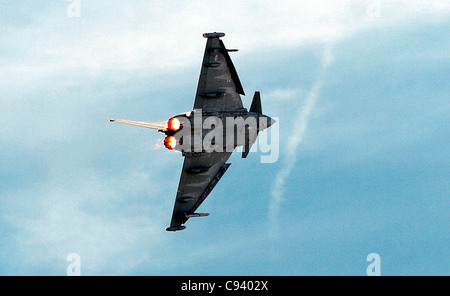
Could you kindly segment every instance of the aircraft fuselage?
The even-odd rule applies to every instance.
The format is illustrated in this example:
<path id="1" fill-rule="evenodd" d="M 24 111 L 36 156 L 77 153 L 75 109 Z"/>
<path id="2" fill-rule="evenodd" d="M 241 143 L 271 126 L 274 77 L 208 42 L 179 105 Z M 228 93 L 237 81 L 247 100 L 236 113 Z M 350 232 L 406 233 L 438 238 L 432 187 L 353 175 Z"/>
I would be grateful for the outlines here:
<path id="1" fill-rule="evenodd" d="M 241 110 L 213 112 L 209 111 L 195 110 L 172 117 L 169 121 L 176 118 L 179 122 L 175 131 L 169 129 L 163 132 L 169 137 L 173 137 L 172 141 L 176 141 L 175 145 L 167 148 L 183 152 L 183 154 L 210 152 L 214 151 L 219 152 L 232 152 L 236 147 L 249 145 L 253 144 L 256 140 L 258 133 L 270 127 L 275 121 L 266 115 L 246 111 L 246 109 Z"/>

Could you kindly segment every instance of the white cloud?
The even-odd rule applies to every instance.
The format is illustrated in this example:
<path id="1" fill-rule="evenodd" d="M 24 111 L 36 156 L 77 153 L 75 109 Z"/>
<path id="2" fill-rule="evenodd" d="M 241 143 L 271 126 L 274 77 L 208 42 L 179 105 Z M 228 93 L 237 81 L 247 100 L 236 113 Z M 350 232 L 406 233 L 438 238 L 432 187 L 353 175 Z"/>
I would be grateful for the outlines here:
<path id="1" fill-rule="evenodd" d="M 32 266 L 47 266 L 51 262 L 56 262 L 52 269 L 55 274 L 63 274 L 67 265 L 64 258 L 71 253 L 81 254 L 83 274 L 119 274 L 128 272 L 141 262 L 153 258 L 152 249 L 163 244 L 168 239 L 163 226 L 170 220 L 164 209 L 168 201 L 160 198 L 163 194 L 154 173 L 136 168 L 129 175 L 115 174 L 114 177 L 104 178 L 93 172 L 86 172 L 84 167 L 81 174 L 70 173 L 73 169 L 68 168 L 66 171 L 50 177 L 48 181 L 37 188 L 21 190 L 13 195 L 5 207 L 10 212 L 3 215 L 2 219 L 19 230 L 10 243 L 17 247 L 14 251 L 21 260 L 21 264 Z M 126 188 L 114 185 L 114 183 L 126 184 Z M 144 189 L 148 193 L 146 198 L 142 199 Z M 108 270 L 108 266 L 114 266 L 114 270 Z M 117 260 L 115 264 L 110 260 Z M 147 206 L 143 207 L 144 202 Z"/>
<path id="2" fill-rule="evenodd" d="M 269 220 L 271 227 L 270 234 L 276 236 L 278 232 L 278 216 L 284 197 L 284 190 L 286 181 L 290 176 L 295 164 L 299 146 L 302 142 L 305 136 L 310 117 L 318 101 L 323 82 L 325 72 L 334 59 L 332 52 L 332 46 L 342 38 L 350 36 L 355 33 L 379 26 L 391 26 L 405 23 L 416 17 L 430 16 L 439 17 L 450 13 L 450 2 L 444 3 L 424 3 L 420 1 L 388 1 L 374 0 L 364 2 L 346 1 L 317 1 L 309 7 L 310 11 L 314 11 L 315 20 L 309 20 L 308 25 L 314 24 L 316 20 L 323 26 L 321 30 L 315 32 L 311 35 L 303 35 L 304 39 L 310 41 L 317 39 L 323 44 L 325 49 L 322 58 L 321 66 L 318 70 L 318 77 L 305 98 L 305 102 L 300 106 L 297 113 L 298 121 L 290 133 L 283 156 L 281 168 L 274 180 L 271 191 L 271 199 L 269 205 Z M 277 90 L 277 94 L 283 95 L 288 99 L 296 94 L 290 89 L 285 90 Z M 293 18 L 295 13 L 287 9 L 288 5 L 283 7 L 285 15 L 290 15 L 296 22 L 301 22 L 297 18 Z M 295 40 L 302 40 L 301 33 L 294 30 L 292 34 L 297 34 Z M 297 23 L 298 27 L 306 28 L 299 23 Z M 328 25 L 335 28 L 334 32 Z M 298 5 L 306 4 L 302 2 Z M 302 96 L 298 92 L 298 97 Z"/>
<path id="3" fill-rule="evenodd" d="M 271 191 L 271 199 L 269 205 L 269 220 L 271 227 L 269 230 L 271 235 L 276 235 L 278 228 L 278 216 L 283 199 L 285 184 L 291 173 L 296 161 L 299 146 L 302 142 L 305 136 L 311 114 L 314 110 L 318 100 L 322 86 L 325 72 L 333 60 L 332 49 L 330 45 L 325 45 L 317 80 L 314 83 L 305 98 L 304 102 L 299 108 L 295 115 L 297 118 L 295 127 L 291 131 L 283 155 L 281 170 L 276 174 Z"/>
<path id="4" fill-rule="evenodd" d="M 183 67 L 197 65 L 200 59 L 204 44 L 200 34 L 207 31 L 223 31 L 227 34 L 226 43 L 233 47 L 238 47 L 247 53 L 263 50 L 275 50 L 276 48 L 297 46 L 309 43 L 332 43 L 354 34 L 375 26 L 394 25 L 414 20 L 418 17 L 438 17 L 449 13 L 448 1 L 384 1 L 380 0 L 366 1 L 331 1 L 327 0 L 309 1 L 283 1 L 283 4 L 271 1 L 219 1 L 171 1 L 170 5 L 157 2 L 137 1 L 131 3 L 120 1 L 82 1 L 81 18 L 69 18 L 62 4 L 51 6 L 42 11 L 36 10 L 37 17 L 32 25 L 9 29 L 5 37 L 5 43 L 17 53 L 17 57 L 0 63 L 0 70 L 3 74 L 16 75 L 45 75 L 53 72 L 87 70 L 94 73 L 112 69 L 142 69 L 142 70 Z M 373 2 L 380 3 L 380 17 L 371 17 L 367 10 Z"/>

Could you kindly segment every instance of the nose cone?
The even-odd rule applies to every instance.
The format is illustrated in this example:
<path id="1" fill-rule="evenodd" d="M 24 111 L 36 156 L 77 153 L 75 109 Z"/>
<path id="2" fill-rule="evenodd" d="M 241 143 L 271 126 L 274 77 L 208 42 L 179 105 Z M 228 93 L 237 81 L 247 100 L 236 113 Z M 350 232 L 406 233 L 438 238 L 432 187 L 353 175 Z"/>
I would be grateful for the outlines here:
<path id="1" fill-rule="evenodd" d="M 260 130 L 263 130 L 268 128 L 277 122 L 275 120 L 268 116 L 264 115 L 263 114 L 262 119 L 260 122 Z"/>
<path id="2" fill-rule="evenodd" d="M 270 117 L 268 117 L 268 127 L 269 127 L 276 123 L 276 120 Z"/>

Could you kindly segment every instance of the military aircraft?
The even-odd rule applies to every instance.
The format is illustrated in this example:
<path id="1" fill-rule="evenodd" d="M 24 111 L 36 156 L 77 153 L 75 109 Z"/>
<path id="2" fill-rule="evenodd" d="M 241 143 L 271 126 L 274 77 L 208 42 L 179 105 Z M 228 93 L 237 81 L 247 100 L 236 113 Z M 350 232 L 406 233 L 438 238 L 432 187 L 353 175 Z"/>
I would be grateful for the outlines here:
<path id="1" fill-rule="evenodd" d="M 228 52 L 238 51 L 234 49 L 227 49 L 221 39 L 226 34 L 216 32 L 202 34 L 207 40 L 196 94 L 194 102 L 193 111 L 179 114 L 170 118 L 166 123 L 153 123 L 107 118 L 109 122 L 117 122 L 154 129 L 165 134 L 164 144 L 167 149 L 180 151 L 184 157 L 184 163 L 182 169 L 170 226 L 165 229 L 169 231 L 177 231 L 186 229 L 184 225 L 189 218 L 209 216 L 209 214 L 195 212 L 207 197 L 230 166 L 227 160 L 238 145 L 243 147 L 242 158 L 246 158 L 252 145 L 256 140 L 259 132 L 271 126 L 275 121 L 262 113 L 260 93 L 256 90 L 249 111 L 244 107 L 240 96 L 245 94 L 238 75 Z"/>

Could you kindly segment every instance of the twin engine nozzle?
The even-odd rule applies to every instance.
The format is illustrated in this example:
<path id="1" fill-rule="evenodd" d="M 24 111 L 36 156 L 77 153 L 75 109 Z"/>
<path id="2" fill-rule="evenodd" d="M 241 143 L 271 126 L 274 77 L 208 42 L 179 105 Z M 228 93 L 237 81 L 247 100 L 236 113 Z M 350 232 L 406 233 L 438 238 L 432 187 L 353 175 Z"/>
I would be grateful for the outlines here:
<path id="1" fill-rule="evenodd" d="M 175 117 L 172 118 L 167 121 L 167 130 L 166 134 L 168 135 L 164 140 L 164 144 L 166 148 L 171 150 L 175 148 L 177 144 L 177 139 L 172 135 L 182 129 L 182 125 L 179 119 Z"/>

